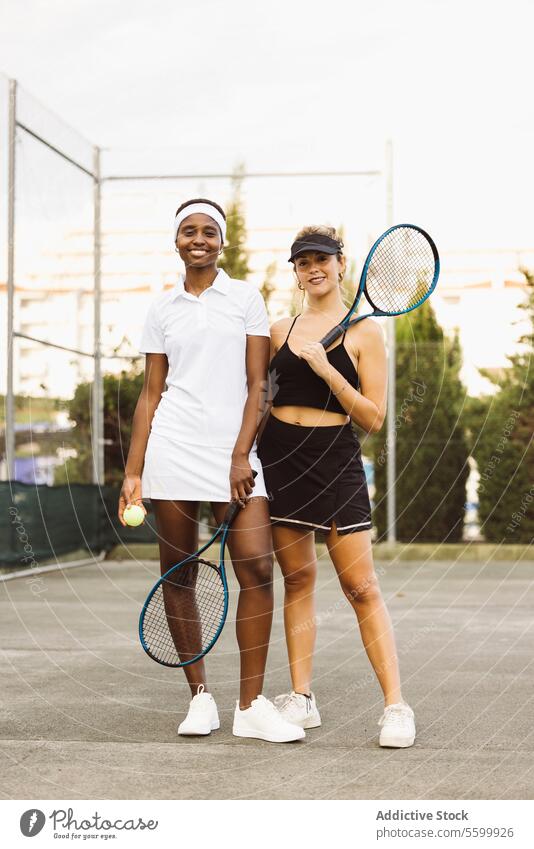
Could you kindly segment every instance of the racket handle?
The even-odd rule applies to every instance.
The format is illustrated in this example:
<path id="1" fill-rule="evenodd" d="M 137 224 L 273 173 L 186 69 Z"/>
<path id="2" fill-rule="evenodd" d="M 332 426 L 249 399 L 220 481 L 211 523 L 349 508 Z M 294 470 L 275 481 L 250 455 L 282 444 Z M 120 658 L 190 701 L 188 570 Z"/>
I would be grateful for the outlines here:
<path id="1" fill-rule="evenodd" d="M 239 501 L 233 501 L 229 504 L 223 521 L 223 525 L 230 526 L 241 508 L 241 505 Z M 258 473 L 253 470 L 252 473 L 253 478 L 256 478 Z"/>
<path id="2" fill-rule="evenodd" d="M 232 501 L 227 509 L 223 522 L 223 525 L 230 526 L 241 508 L 240 502 L 236 501 Z"/>
<path id="3" fill-rule="evenodd" d="M 327 348 L 342 335 L 346 328 L 342 325 L 337 325 L 329 331 L 326 335 L 321 341 L 321 343 L 325 349 Z"/>

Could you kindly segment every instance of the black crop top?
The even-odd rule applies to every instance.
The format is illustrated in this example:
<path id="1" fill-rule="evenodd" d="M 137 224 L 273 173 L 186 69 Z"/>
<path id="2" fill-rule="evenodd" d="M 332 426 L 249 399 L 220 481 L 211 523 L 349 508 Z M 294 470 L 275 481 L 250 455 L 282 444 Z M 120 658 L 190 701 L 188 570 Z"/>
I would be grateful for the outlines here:
<path id="1" fill-rule="evenodd" d="M 347 415 L 345 411 L 324 380 L 315 373 L 308 363 L 293 352 L 288 343 L 289 336 L 298 317 L 297 315 L 290 328 L 284 343 L 271 360 L 270 371 L 271 387 L 273 394 L 273 407 L 286 405 L 316 408 Z M 342 342 L 327 353 L 328 361 L 355 389 L 359 389 L 359 380 L 357 372 L 344 344 L 345 333 Z"/>

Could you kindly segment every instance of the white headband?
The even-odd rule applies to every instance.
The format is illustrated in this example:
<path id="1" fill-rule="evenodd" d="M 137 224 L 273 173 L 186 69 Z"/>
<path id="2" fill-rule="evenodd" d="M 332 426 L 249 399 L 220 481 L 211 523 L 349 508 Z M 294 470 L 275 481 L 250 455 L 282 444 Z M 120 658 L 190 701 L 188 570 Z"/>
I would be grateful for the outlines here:
<path id="1" fill-rule="evenodd" d="M 207 215 L 215 221 L 220 229 L 223 243 L 226 238 L 226 221 L 218 210 L 210 204 L 206 203 L 195 203 L 187 206 L 176 215 L 174 222 L 174 242 L 176 242 L 177 233 L 180 225 L 184 219 L 195 213 L 202 213 Z"/>

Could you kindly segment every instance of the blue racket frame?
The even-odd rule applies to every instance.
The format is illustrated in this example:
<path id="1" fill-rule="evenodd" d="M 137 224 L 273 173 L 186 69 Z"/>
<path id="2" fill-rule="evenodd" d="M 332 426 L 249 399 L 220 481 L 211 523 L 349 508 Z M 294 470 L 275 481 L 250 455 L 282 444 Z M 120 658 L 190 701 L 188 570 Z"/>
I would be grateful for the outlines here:
<path id="1" fill-rule="evenodd" d="M 221 633 L 227 617 L 229 601 L 229 596 L 224 559 L 224 552 L 231 523 L 240 508 L 239 502 L 234 502 L 230 507 L 224 520 L 210 540 L 196 552 L 172 567 L 158 580 L 147 597 L 140 613 L 138 629 L 140 642 L 145 652 L 156 662 L 162 665 L 173 668 L 180 668 L 196 662 L 206 655 L 214 645 Z M 161 660 L 152 654 L 144 638 L 143 631 L 143 625 L 145 613 L 152 598 L 159 587 L 170 575 L 197 558 L 211 546 L 222 533 L 219 551 L 219 570 L 224 593 L 224 603 L 223 612 L 218 630 L 207 647 L 194 658 L 179 664 L 168 663 Z"/>

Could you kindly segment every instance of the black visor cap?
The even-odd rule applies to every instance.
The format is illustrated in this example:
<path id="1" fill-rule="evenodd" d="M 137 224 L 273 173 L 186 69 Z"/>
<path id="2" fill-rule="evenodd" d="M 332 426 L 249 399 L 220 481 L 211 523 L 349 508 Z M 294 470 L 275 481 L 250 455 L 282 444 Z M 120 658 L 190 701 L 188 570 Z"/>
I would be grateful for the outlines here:
<path id="1" fill-rule="evenodd" d="M 303 253 L 308 252 L 313 252 L 331 254 L 337 254 L 342 250 L 343 244 L 335 240 L 328 236 L 319 234 L 311 234 L 304 238 L 295 240 L 291 248 L 291 254 L 288 261 L 292 262 Z"/>

